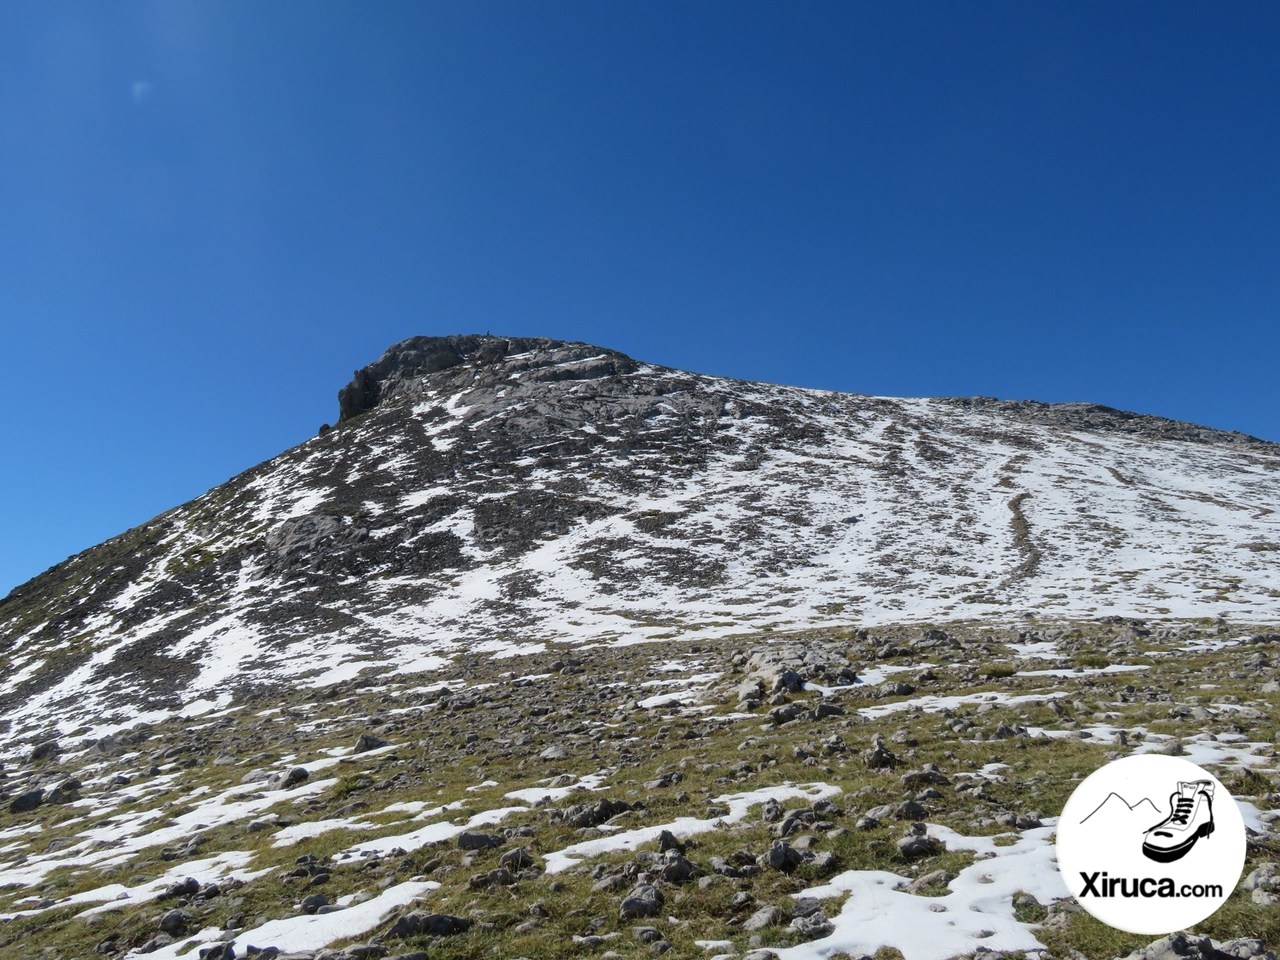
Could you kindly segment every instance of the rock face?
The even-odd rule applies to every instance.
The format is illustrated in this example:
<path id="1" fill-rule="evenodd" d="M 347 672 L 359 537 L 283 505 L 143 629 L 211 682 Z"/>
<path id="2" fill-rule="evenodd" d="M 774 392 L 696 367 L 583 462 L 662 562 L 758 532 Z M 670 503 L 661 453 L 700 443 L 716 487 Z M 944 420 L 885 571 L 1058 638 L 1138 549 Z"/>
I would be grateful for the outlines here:
<path id="1" fill-rule="evenodd" d="M 414 337 L 391 346 L 377 361 L 355 372 L 352 382 L 339 391 L 340 424 L 388 402 L 430 395 L 441 387 L 461 390 L 474 384 L 479 370 L 490 380 L 518 377 L 521 384 L 574 380 L 598 380 L 636 371 L 639 364 L 622 354 L 581 343 L 568 343 L 540 338 L 509 338 L 473 335 L 439 337 Z"/>
<path id="2" fill-rule="evenodd" d="M 0 600 L 0 716 L 8 734 L 0 760 L 20 757 L 52 734 L 205 704 L 212 711 L 240 687 L 333 683 L 369 671 L 419 671 L 465 656 L 513 655 L 548 644 L 720 635 L 729 610 L 737 629 L 1003 618 L 1225 614 L 1240 621 L 1269 619 L 1279 585 L 1273 517 L 1280 512 L 1280 448 L 1251 438 L 1093 406 L 867 397 L 728 380 L 648 365 L 602 347 L 543 339 L 460 336 L 404 340 L 362 370 L 341 391 L 339 425 L 191 501 L 63 563 Z M 853 682 L 814 662 L 760 665 L 759 683 L 744 690 L 747 702 L 795 693 L 801 677 L 833 685 Z"/>

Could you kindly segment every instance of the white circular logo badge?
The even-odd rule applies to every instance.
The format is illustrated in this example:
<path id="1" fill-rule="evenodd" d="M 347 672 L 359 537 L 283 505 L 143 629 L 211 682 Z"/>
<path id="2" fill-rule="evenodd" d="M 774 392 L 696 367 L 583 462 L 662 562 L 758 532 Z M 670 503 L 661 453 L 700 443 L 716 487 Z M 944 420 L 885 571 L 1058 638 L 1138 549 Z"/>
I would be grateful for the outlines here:
<path id="1" fill-rule="evenodd" d="M 1059 868 L 1068 889 L 1084 909 L 1104 923 L 1129 933 L 1161 935 L 1193 926 L 1214 913 L 1230 895 L 1239 881 L 1245 858 L 1245 827 L 1234 799 L 1216 778 L 1185 758 L 1148 754 L 1125 757 L 1108 764 L 1087 777 L 1070 796 L 1058 823 L 1056 849 Z"/>

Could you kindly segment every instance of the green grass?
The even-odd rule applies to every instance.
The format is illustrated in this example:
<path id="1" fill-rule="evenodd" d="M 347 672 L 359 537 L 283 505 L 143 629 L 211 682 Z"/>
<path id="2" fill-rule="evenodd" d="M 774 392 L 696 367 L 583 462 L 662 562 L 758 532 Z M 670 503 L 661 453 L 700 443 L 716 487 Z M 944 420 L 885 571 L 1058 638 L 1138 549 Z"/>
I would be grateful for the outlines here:
<path id="1" fill-rule="evenodd" d="M 357 801 L 372 830 L 334 831 L 285 848 L 272 847 L 273 831 L 250 834 L 244 822 L 209 830 L 198 857 L 233 849 L 253 852 L 252 869 L 278 868 L 221 898 L 200 912 L 199 923 L 221 925 L 238 913 L 251 925 L 284 915 L 305 891 L 282 875 L 304 853 L 326 860 L 354 843 L 418 829 L 411 816 L 378 813 L 392 802 L 418 801 L 435 806 L 466 799 L 466 809 L 441 815 L 453 820 L 509 803 L 502 794 L 563 773 L 578 777 L 608 768 L 608 791 L 558 800 L 551 808 L 607 796 L 646 804 L 618 821 L 625 828 L 709 815 L 712 798 L 769 785 L 823 781 L 840 786 L 838 830 L 817 834 L 814 849 L 835 853 L 835 869 L 892 870 L 908 880 L 938 869 L 957 873 L 974 861 L 965 851 L 947 851 L 913 864 L 901 861 L 895 847 L 907 824 L 890 819 L 871 831 L 851 828 L 861 812 L 917 794 L 902 787 L 901 774 L 935 762 L 952 782 L 926 803 L 927 819 L 969 834 L 1004 835 L 1010 828 L 988 820 L 999 810 L 1055 816 L 1079 780 L 1125 748 L 1077 738 L 974 740 L 1004 724 L 1064 730 L 1099 722 L 1185 736 L 1187 721 L 1169 717 L 1170 700 L 1124 697 L 1126 684 L 1171 694 L 1177 704 L 1210 705 L 1231 696 L 1262 715 L 1224 714 L 1216 728 L 1270 741 L 1280 717 L 1280 697 L 1257 693 L 1256 678 L 1239 671 L 1239 650 L 1174 658 L 1150 655 L 1178 645 L 1147 637 L 1122 662 L 1150 662 L 1144 673 L 1067 678 L 1018 676 L 998 659 L 1008 634 L 984 625 L 945 627 L 952 635 L 985 636 L 981 659 L 964 650 L 930 650 L 936 680 L 918 681 L 916 696 L 1010 691 L 1034 697 L 1017 706 L 964 702 L 947 715 L 909 710 L 867 722 L 856 709 L 897 700 L 859 686 L 835 694 L 847 716 L 770 727 L 762 709 L 753 720 L 717 721 L 734 708 L 722 694 L 745 676 L 731 667 L 733 652 L 750 653 L 762 642 L 760 634 L 730 638 L 693 655 L 727 671 L 708 715 L 677 717 L 626 708 L 626 697 L 596 698 L 601 683 L 622 676 L 650 677 L 649 666 L 673 657 L 673 641 L 644 647 L 579 652 L 587 672 L 533 688 L 513 688 L 500 676 L 512 663 L 472 662 L 457 680 L 493 683 L 491 701 L 461 712 L 413 698 L 411 688 L 431 678 L 397 678 L 382 691 L 349 684 L 320 694 L 304 689 L 245 697 L 230 723 L 205 730 L 207 760 L 225 745 L 243 759 L 233 766 L 200 765 L 182 773 L 182 784 L 129 807 L 189 809 L 194 787 L 227 788 L 253 766 L 278 766 L 286 753 L 308 760 L 371 729 L 401 745 L 394 752 L 334 766 L 315 775 L 339 781 L 312 799 L 275 808 L 294 822 L 328 818 Z M 474 917 L 478 928 L 448 941 L 392 944 L 394 950 L 428 946 L 432 957 L 586 957 L 613 949 L 626 958 L 651 955 L 618 914 L 619 892 L 592 892 L 598 875 L 626 869 L 635 856 L 619 852 L 589 859 L 560 875 L 521 881 L 512 888 L 470 889 L 468 878 L 496 866 L 500 850 L 467 857 L 452 841 L 370 864 L 340 865 L 321 891 L 332 898 L 427 874 L 444 886 L 428 899 L 429 909 Z M 786 907 L 797 892 L 828 879 L 807 866 L 790 875 L 769 871 L 745 880 L 716 879 L 708 886 L 669 887 L 660 925 L 677 958 L 706 956 L 694 940 L 730 940 L 743 952 L 751 937 L 729 922 L 733 895 L 747 891 L 757 903 Z M 121 909 L 90 925 L 65 908 L 0 926 L 0 956 L 37 942 L 49 960 L 80 960 L 111 931 L 123 946 L 137 946 L 154 934 L 161 903 Z M 1039 934 L 1056 956 L 1117 957 L 1155 938 L 1120 934 L 1081 914 L 1051 921 Z M 110 870 L 59 870 L 33 891 L 0 891 L 0 912 L 21 895 L 60 897 L 111 882 L 139 884 L 168 869 L 157 848 Z M 773 837 L 756 808 L 739 824 L 690 838 L 688 855 L 698 864 L 740 850 L 763 853 Z M 509 840 L 541 856 L 590 836 L 553 821 L 547 808 L 534 808 L 484 830 L 526 830 L 532 835 Z M 1239 894 L 1201 928 L 1219 939 L 1259 933 L 1277 945 L 1277 918 Z M 1112 640 L 1088 623 L 1059 625 L 1072 665 L 1113 663 Z M 1280 788 L 1273 770 L 1221 773 L 1232 792 L 1261 798 Z M 67 823 L 76 808 L 39 811 L 31 820 L 44 826 L 38 842 L 75 834 L 86 825 Z M 867 771 L 860 754 L 879 733 L 902 761 L 893 771 Z M 861 637 L 852 630 L 824 635 L 848 645 L 864 663 L 892 629 Z M 990 763 L 1009 765 L 979 796 L 958 775 Z M 159 725 L 143 751 L 160 750 L 189 736 L 177 722 Z M 676 787 L 649 790 L 644 784 L 673 769 L 685 776 Z M 1017 914 L 1027 924 L 1049 919 L 1046 905 L 1027 904 Z M 569 759 L 543 762 L 537 755 L 554 742 L 569 746 Z M 516 673 L 537 673 L 562 651 L 521 663 Z M 590 933 L 615 936 L 596 948 L 576 945 L 572 938 Z M 369 717 L 410 705 L 415 708 L 371 727 Z M 792 936 L 784 927 L 764 931 L 763 942 L 775 944 Z M 849 750 L 830 754 L 820 744 L 837 733 Z M 268 703 L 284 712 L 266 720 L 252 715 Z M 957 717 L 975 725 L 959 735 L 947 724 Z M 305 731 L 290 721 L 295 717 L 326 722 Z M 475 793 L 466 788 L 489 778 L 500 785 Z M 1268 848 L 1251 854 L 1251 862 L 1278 856 Z M 1055 708 L 1046 694 L 1067 689 Z M 546 717 L 532 718 L 530 707 L 548 707 Z M 540 903 L 548 917 L 529 914 Z"/>

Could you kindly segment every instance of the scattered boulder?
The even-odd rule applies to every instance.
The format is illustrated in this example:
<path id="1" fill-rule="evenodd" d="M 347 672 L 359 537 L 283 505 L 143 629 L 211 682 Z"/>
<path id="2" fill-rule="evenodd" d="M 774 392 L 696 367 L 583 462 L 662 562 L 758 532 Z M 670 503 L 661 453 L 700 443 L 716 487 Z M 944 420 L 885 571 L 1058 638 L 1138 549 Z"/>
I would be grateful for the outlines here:
<path id="1" fill-rule="evenodd" d="M 70 777 L 57 785 L 45 795 L 44 802 L 53 805 L 63 804 L 79 799 L 79 790 L 82 784 L 80 780 L 74 777 Z"/>
<path id="2" fill-rule="evenodd" d="M 665 829 L 659 834 L 658 841 L 658 848 L 660 853 L 666 853 L 673 850 L 680 853 L 684 852 L 685 847 L 673 833 Z"/>
<path id="3" fill-rule="evenodd" d="M 44 790 L 38 788 L 19 794 L 11 800 L 8 808 L 11 813 L 24 813 L 32 811 L 41 806 L 44 801 L 45 795 Z"/>
<path id="4" fill-rule="evenodd" d="M 61 752 L 61 745 L 55 740 L 46 740 L 36 745 L 29 753 L 28 758 L 29 763 L 38 763 L 48 759 Z"/>
<path id="5" fill-rule="evenodd" d="M 769 719 L 775 726 L 779 726 L 807 715 L 807 708 L 802 702 L 793 702 L 772 708 L 769 712 Z"/>
<path id="6" fill-rule="evenodd" d="M 663 879 L 668 882 L 679 884 L 686 883 L 696 878 L 700 872 L 696 865 L 685 857 L 677 850 L 672 849 L 665 853 L 660 872 Z"/>
<path id="7" fill-rule="evenodd" d="M 927 835 L 927 826 L 921 822 L 912 825 L 911 833 L 897 841 L 897 848 L 900 855 L 907 860 L 916 860 L 942 852 L 942 845 L 935 839 Z"/>
<path id="8" fill-rule="evenodd" d="M 804 689 L 805 680 L 797 671 L 788 669 L 783 671 L 775 676 L 772 683 L 772 692 L 779 692 L 798 693 Z"/>
<path id="9" fill-rule="evenodd" d="M 485 889 L 495 886 L 512 886 L 516 881 L 515 876 L 506 867 L 499 867 L 490 871 L 472 876 L 468 882 L 471 889 Z"/>
<path id="10" fill-rule="evenodd" d="M 806 916 L 795 917 L 790 924 L 790 929 L 804 940 L 813 940 L 830 936 L 835 930 L 834 924 L 822 911 L 820 910 Z"/>
<path id="11" fill-rule="evenodd" d="M 905 886 L 905 891 L 912 894 L 919 894 L 924 891 L 936 888 L 945 888 L 950 882 L 956 878 L 955 874 L 942 870 L 935 870 L 921 876 Z M 1017 904 L 1017 898 L 1015 898 L 1015 907 Z M 1033 903 L 1035 898 L 1031 898 Z"/>
<path id="12" fill-rule="evenodd" d="M 596 826 L 606 822 L 619 814 L 636 809 L 633 805 L 624 801 L 606 798 L 593 803 L 578 804 L 553 814 L 553 819 L 557 819 L 572 827 L 580 828 Z"/>
<path id="13" fill-rule="evenodd" d="M 1266 951 L 1262 941 L 1248 938 L 1229 941 L 1216 948 L 1209 937 L 1200 937 L 1180 931 L 1169 935 L 1131 953 L 1125 960 L 1265 960 L 1274 960 L 1274 954 Z"/>
<path id="14" fill-rule="evenodd" d="M 390 741 L 369 733 L 364 733 L 358 739 L 354 747 L 354 753 L 361 753 L 391 745 Z"/>
<path id="15" fill-rule="evenodd" d="M 94 742 L 91 748 L 92 751 L 103 756 L 114 757 L 122 755 L 125 751 L 124 747 L 113 735 L 107 735 Z"/>
<path id="16" fill-rule="evenodd" d="M 173 937 L 179 937 L 185 934 L 191 919 L 190 915 L 181 909 L 175 909 L 166 912 L 161 918 L 159 925 L 161 932 Z"/>
<path id="17" fill-rule="evenodd" d="M 412 936 L 446 937 L 460 934 L 467 931 L 472 924 L 468 918 L 450 915 L 413 911 L 399 918 L 386 933 L 387 938 L 403 939 Z"/>
<path id="18" fill-rule="evenodd" d="M 901 779 L 905 789 L 915 789 L 927 786 L 949 786 L 951 780 L 941 773 L 936 764 L 928 763 L 921 770 L 905 773 Z"/>
<path id="19" fill-rule="evenodd" d="M 273 790 L 285 790 L 304 782 L 309 778 L 309 773 L 304 767 L 298 766 L 278 774 L 269 781 L 266 789 Z"/>
<path id="20" fill-rule="evenodd" d="M 517 847 L 503 853 L 499 859 L 499 864 L 511 870 L 521 870 L 535 866 L 535 860 L 526 847 Z"/>
<path id="21" fill-rule="evenodd" d="M 768 927 L 778 925 L 785 921 L 786 915 L 782 910 L 774 906 L 766 906 L 758 909 L 741 925 L 743 929 L 750 932 L 760 931 Z"/>
<path id="22" fill-rule="evenodd" d="M 897 765 L 899 761 L 896 755 L 887 748 L 883 737 L 876 735 L 872 742 L 871 748 L 862 755 L 868 769 L 876 770 L 881 769 L 890 769 Z"/>
<path id="23" fill-rule="evenodd" d="M 657 916 L 661 909 L 664 899 L 658 888 L 650 884 L 640 884 L 635 887 L 622 902 L 620 908 L 620 916 L 622 920 L 647 918 Z"/>
<path id="24" fill-rule="evenodd" d="M 171 884 L 161 895 L 160 899 L 172 899 L 195 896 L 201 889 L 200 883 L 194 878 L 188 877 L 183 880 Z"/>
<path id="25" fill-rule="evenodd" d="M 505 841 L 502 837 L 490 834 L 464 832 L 458 836 L 457 841 L 458 847 L 463 850 L 475 851 L 495 848 L 503 845 Z"/>
<path id="26" fill-rule="evenodd" d="M 1261 864 L 1249 873 L 1241 884 L 1242 889 L 1250 891 L 1253 902 L 1260 905 L 1268 906 L 1280 903 L 1280 865 L 1272 861 Z"/>
<path id="27" fill-rule="evenodd" d="M 785 841 L 779 840 L 772 843 L 768 852 L 763 856 L 761 865 L 774 870 L 789 873 L 793 871 L 805 861 L 802 854 Z"/>

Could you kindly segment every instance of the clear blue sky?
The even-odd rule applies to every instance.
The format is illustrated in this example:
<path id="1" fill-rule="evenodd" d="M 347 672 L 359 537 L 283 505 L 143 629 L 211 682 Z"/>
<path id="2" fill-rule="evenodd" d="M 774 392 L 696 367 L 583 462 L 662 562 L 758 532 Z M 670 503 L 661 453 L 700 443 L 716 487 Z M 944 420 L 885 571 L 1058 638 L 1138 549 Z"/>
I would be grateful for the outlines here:
<path id="1" fill-rule="evenodd" d="M 860 392 L 1091 400 L 1280 439 L 1280 5 L 1269 2 L 924 3 L 580 2 L 130 2 L 9 0 L 0 37 L 0 345 L 6 387 L 0 432 L 0 593 L 69 555 L 181 502 L 305 438 L 336 415 L 335 390 L 393 341 L 414 334 L 487 331 L 589 340 L 655 361 L 706 372 Z"/>

